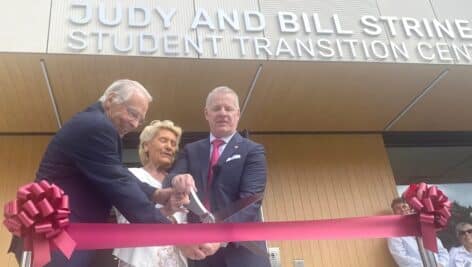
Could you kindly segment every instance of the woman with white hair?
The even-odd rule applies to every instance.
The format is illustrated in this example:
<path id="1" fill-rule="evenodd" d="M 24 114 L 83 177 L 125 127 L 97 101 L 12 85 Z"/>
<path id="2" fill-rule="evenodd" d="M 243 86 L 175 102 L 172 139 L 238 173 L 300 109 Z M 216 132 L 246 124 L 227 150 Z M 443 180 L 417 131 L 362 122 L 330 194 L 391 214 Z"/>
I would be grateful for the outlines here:
<path id="1" fill-rule="evenodd" d="M 157 188 L 162 188 L 162 182 L 167 174 L 167 171 L 171 166 L 175 158 L 182 132 L 181 128 L 175 125 L 172 121 L 166 120 L 163 121 L 155 120 L 145 127 L 140 135 L 139 156 L 143 167 L 129 169 L 138 179 Z M 119 267 L 186 267 L 187 263 L 185 258 L 175 246 L 160 246 L 158 247 L 126 248 L 121 248 L 115 249 L 113 253 L 119 260 Z M 172 215 L 176 222 L 181 223 L 186 221 L 186 214 L 182 212 L 177 212 Z M 117 223 L 129 223 L 123 215 L 117 211 Z M 157 204 L 156 207 L 162 209 L 164 214 L 169 213 L 164 206 Z"/>

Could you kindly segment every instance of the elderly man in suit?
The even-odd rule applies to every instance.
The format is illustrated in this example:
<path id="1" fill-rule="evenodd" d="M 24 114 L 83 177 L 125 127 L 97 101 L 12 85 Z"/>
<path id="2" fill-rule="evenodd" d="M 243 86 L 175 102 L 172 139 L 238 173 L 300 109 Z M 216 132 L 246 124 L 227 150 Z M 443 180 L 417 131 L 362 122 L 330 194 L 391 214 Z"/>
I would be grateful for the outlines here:
<path id="1" fill-rule="evenodd" d="M 208 209 L 214 212 L 242 198 L 265 191 L 266 182 L 266 160 L 263 146 L 243 137 L 236 131 L 240 116 L 238 96 L 233 90 L 227 87 L 217 87 L 211 91 L 207 97 L 204 113 L 210 129 L 209 137 L 186 145 L 178 157 L 174 166 L 166 179 L 167 186 L 171 185 L 184 185 L 188 180 L 188 176 L 192 176 L 198 191 L 198 196 Z M 189 262 L 190 266 L 201 267 L 264 267 L 270 265 L 267 257 L 254 254 L 245 247 L 235 243 L 230 243 L 225 247 L 220 247 L 220 244 L 212 244 L 212 248 L 197 246 L 190 246 L 182 248 L 185 255 L 196 260 Z M 257 203 L 231 218 L 231 222 L 252 222 L 261 220 L 260 207 L 261 203 Z M 188 222 L 198 222 L 197 218 L 190 213 L 188 217 Z M 265 243 L 261 241 L 257 244 L 265 250 Z M 212 254 L 216 251 L 216 253 L 203 259 L 204 255 Z"/>
<path id="2" fill-rule="evenodd" d="M 171 188 L 160 190 L 138 180 L 121 162 L 121 138 L 127 133 L 137 128 L 143 121 L 152 98 L 145 88 L 138 82 L 130 80 L 118 80 L 111 84 L 105 91 L 99 101 L 74 116 L 58 131 L 49 144 L 43 157 L 36 175 L 36 181 L 46 179 L 62 188 L 69 197 L 71 213 L 70 218 L 72 222 L 101 223 L 106 222 L 110 214 L 111 207 L 115 206 L 130 222 L 141 223 L 171 223 L 166 217 L 173 213 L 185 200 L 176 198 L 178 194 L 174 194 L 172 203 L 168 201 L 173 193 L 178 191 Z M 82 267 L 89 266 L 94 251 L 75 251 L 69 261 L 60 253 L 53 253 L 51 261 L 47 266 L 67 266 Z M 18 253 L 22 248 L 18 241 L 12 244 L 12 250 Z M 166 207 L 156 210 L 154 202 L 167 203 Z M 180 193 L 188 189 L 179 188 Z"/>

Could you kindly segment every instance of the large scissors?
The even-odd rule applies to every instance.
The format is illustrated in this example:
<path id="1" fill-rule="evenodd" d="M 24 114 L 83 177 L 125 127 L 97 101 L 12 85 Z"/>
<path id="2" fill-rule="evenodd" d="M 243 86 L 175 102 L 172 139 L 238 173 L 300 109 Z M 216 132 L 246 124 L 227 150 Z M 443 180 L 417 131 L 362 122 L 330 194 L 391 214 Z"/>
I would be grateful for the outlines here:
<path id="1" fill-rule="evenodd" d="M 198 197 L 195 191 L 192 188 L 189 195 L 190 203 L 184 206 L 196 215 L 197 215 L 203 223 L 215 223 L 228 221 L 232 217 L 256 202 L 261 201 L 263 197 L 263 193 L 257 193 L 253 195 L 240 199 L 221 209 L 214 213 L 207 210 Z M 258 246 L 255 242 L 251 241 L 238 242 L 238 244 L 245 247 L 249 250 L 255 254 L 267 257 L 270 255 L 263 249 Z M 222 243 L 222 246 L 225 247 L 228 243 Z"/>

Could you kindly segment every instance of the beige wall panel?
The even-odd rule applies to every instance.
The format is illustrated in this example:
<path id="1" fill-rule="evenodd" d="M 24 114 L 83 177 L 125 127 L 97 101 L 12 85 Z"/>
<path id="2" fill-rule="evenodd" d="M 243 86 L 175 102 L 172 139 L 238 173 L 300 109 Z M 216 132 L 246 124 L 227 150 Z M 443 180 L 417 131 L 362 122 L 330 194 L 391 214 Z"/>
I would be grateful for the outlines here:
<path id="1" fill-rule="evenodd" d="M 471 34 L 470 30 L 472 26 L 470 22 L 472 19 L 472 15 L 469 10 L 472 10 L 472 2 L 465 0 L 458 0 L 444 1 L 432 0 L 431 2 L 434 8 L 434 10 L 438 18 L 442 21 L 446 19 L 450 21 L 452 25 L 457 20 L 465 20 L 469 21 L 467 24 L 467 28 L 470 28 L 466 32 L 469 38 L 465 39 L 461 38 L 457 31 L 455 31 L 455 38 L 451 38 L 447 37 L 448 43 L 455 46 L 462 47 L 462 45 L 466 45 L 470 55 L 471 59 L 466 59 L 461 56 L 459 61 L 456 61 L 456 63 L 461 64 L 472 64 L 472 52 L 470 48 Z"/>
<path id="2" fill-rule="evenodd" d="M 156 100 L 151 105 L 146 118 L 147 122 L 157 119 L 170 119 L 183 127 L 184 131 L 207 131 L 207 126 L 203 114 L 203 109 L 206 97 L 209 91 L 219 85 L 228 85 L 237 91 L 242 101 L 247 92 L 258 66 L 256 62 L 242 61 L 218 61 L 202 60 L 142 58 L 134 57 L 104 56 L 48 56 L 46 60 L 53 90 L 57 98 L 59 112 L 63 121 L 67 120 L 74 114 L 97 100 L 101 95 L 107 86 L 117 79 L 126 78 L 137 80 L 145 86 Z"/>
<path id="3" fill-rule="evenodd" d="M 45 53 L 48 39 L 48 31 L 50 12 L 50 8 L 51 0 L 25 0 L 21 1 L 2 1 L 2 7 L 0 10 L 0 52 L 24 52 Z"/>
<path id="4" fill-rule="evenodd" d="M 396 131 L 468 131 L 472 130 L 472 125 L 470 122 L 472 115 L 472 108 L 470 104 L 470 99 L 472 99 L 472 93 L 469 88 L 472 88 L 472 81 L 468 78 L 472 76 L 472 71 L 466 66 L 454 66 L 446 76 L 445 76 L 423 97 L 393 126 L 391 130 Z"/>
<path id="5" fill-rule="evenodd" d="M 296 51 L 295 38 L 306 41 L 311 38 L 314 44 L 321 39 L 325 39 L 332 43 L 331 48 L 336 49 L 336 40 L 348 39 L 363 40 L 369 43 L 375 40 L 381 41 L 383 43 L 388 43 L 387 36 L 383 33 L 376 37 L 372 37 L 362 34 L 360 20 L 363 15 L 371 15 L 376 17 L 379 16 L 376 1 L 370 0 L 354 0 L 356 1 L 342 0 L 329 1 L 317 0 L 286 1 L 280 0 L 271 0 L 267 1 L 261 1 L 261 11 L 265 14 L 267 22 L 265 37 L 271 40 L 273 50 L 276 50 L 278 40 L 283 37 Z M 295 58 L 288 53 L 281 54 L 277 59 L 302 60 L 341 61 L 367 61 L 394 62 L 394 57 L 388 56 L 384 59 L 374 59 L 371 57 L 366 57 L 361 47 L 356 44 L 355 52 L 357 56 L 352 55 L 347 44 L 342 44 L 342 52 L 330 57 L 320 54 L 319 49 L 315 49 L 315 55 L 314 57 L 304 52 L 302 58 L 296 54 Z M 302 30 L 295 33 L 282 33 L 279 25 L 277 22 L 277 12 L 284 11 L 293 12 L 298 15 L 298 22 L 301 23 L 301 14 L 304 13 L 309 17 L 312 33 L 307 33 Z M 314 32 L 314 25 L 312 13 L 319 14 L 321 29 L 328 31 L 333 31 L 334 25 L 332 15 L 337 14 L 339 18 L 342 30 L 352 31 L 352 34 L 345 35 L 327 34 L 318 34 Z"/>
<path id="6" fill-rule="evenodd" d="M 401 25 L 401 22 L 397 21 L 395 23 L 395 34 L 388 30 L 388 37 L 390 42 L 398 44 L 404 43 L 408 50 L 409 59 L 405 59 L 404 57 L 399 57 L 397 62 L 424 63 L 434 63 L 451 64 L 455 62 L 452 60 L 448 60 L 446 56 L 442 60 L 432 49 L 426 48 L 420 48 L 423 54 L 428 58 L 434 56 L 433 60 L 425 59 L 419 54 L 417 46 L 419 42 L 426 43 L 434 47 L 436 43 L 446 43 L 446 40 L 442 38 L 435 38 L 421 37 L 413 34 L 411 37 L 407 36 Z M 424 19 L 430 22 L 436 18 L 429 0 L 414 1 L 402 0 L 397 1 L 391 0 L 380 0 L 377 1 L 381 16 L 385 16 L 401 18 L 413 18 L 420 22 Z M 384 26 L 384 29 L 387 30 L 389 26 Z M 420 30 L 424 33 L 424 29 Z"/>
<path id="7" fill-rule="evenodd" d="M 0 97 L 0 132 L 52 132 L 57 130 L 57 125 L 46 83 L 41 69 L 40 62 L 41 56 L 32 54 L 0 54 L 0 93 L 3 97 Z"/>
<path id="8" fill-rule="evenodd" d="M 244 11 L 259 11 L 258 0 L 241 0 L 237 1 L 231 0 L 196 0 L 195 3 L 196 11 L 200 8 L 206 10 L 210 16 L 212 21 L 217 29 L 218 29 L 218 18 L 217 13 L 219 9 L 225 12 L 226 14 L 231 15 L 233 10 L 237 12 L 240 25 L 240 30 L 238 31 L 232 30 L 231 26 L 225 25 L 226 29 L 222 31 L 218 30 L 213 30 L 207 27 L 198 28 L 197 32 L 198 36 L 202 39 L 205 44 L 204 54 L 200 58 L 215 58 L 238 59 L 242 58 L 255 59 L 265 59 L 266 57 L 262 55 L 258 56 L 255 54 L 254 47 L 250 41 L 247 41 L 244 47 L 246 55 L 243 55 L 240 46 L 239 40 L 233 38 L 238 37 L 248 37 L 252 38 L 259 37 L 263 37 L 263 31 L 253 32 L 247 32 L 245 29 L 244 19 L 243 15 Z M 218 50 L 215 56 L 215 54 L 211 44 L 210 36 L 221 36 L 222 40 L 218 41 Z"/>
<path id="9" fill-rule="evenodd" d="M 381 135 L 252 135 L 253 139 L 265 145 L 269 170 L 268 184 L 263 207 L 265 221 L 325 219 L 389 214 L 390 200 L 397 195 L 394 180 Z M 286 241 L 270 242 L 269 246 L 281 248 L 282 266 L 292 266 L 293 259 L 305 259 L 305 266 L 343 266 L 360 266 L 364 267 L 395 266 L 388 252 L 385 239 L 371 239 L 369 240 L 329 240 L 307 241 Z"/>
<path id="10" fill-rule="evenodd" d="M 195 42 L 195 34 L 190 27 L 194 13 L 193 2 L 184 0 L 170 0 L 156 1 L 148 0 L 126 1 L 103 1 L 95 0 L 81 1 L 89 4 L 91 12 L 91 19 L 89 23 L 79 24 L 70 22 L 84 17 L 85 8 L 72 6 L 73 1 L 54 0 L 52 7 L 52 14 L 48 53 L 74 53 L 111 55 L 109 54 L 151 56 L 196 57 L 196 53 L 192 50 L 185 54 L 183 47 L 183 37 L 186 36 Z M 129 7 L 145 8 L 149 15 L 149 23 L 143 26 L 128 27 L 129 17 Z M 117 19 L 117 25 L 109 26 L 99 23 L 99 3 L 104 3 L 106 16 L 111 21 L 117 18 L 114 11 L 121 10 L 122 18 L 120 23 Z M 70 43 L 81 48 L 81 44 L 70 39 L 69 34 L 75 31 L 83 31 L 88 36 L 79 38 L 86 40 L 86 49 L 73 49 L 69 48 Z M 157 6 L 165 13 L 169 13 L 174 7 L 177 11 L 171 20 L 169 29 L 165 27 L 163 20 L 157 11 Z M 163 39 L 164 35 L 173 35 L 169 42 L 176 43 L 165 52 Z M 144 36 L 143 49 L 140 50 L 139 33 L 154 34 L 154 39 Z M 100 48 L 97 36 L 98 31 L 108 34 L 103 37 L 103 46 Z M 145 16 L 143 11 L 136 11 L 137 22 L 143 22 Z M 123 51 L 121 52 L 114 48 L 115 38 L 118 47 Z M 133 37 L 130 42 L 129 36 Z M 157 39 L 157 43 L 152 42 Z"/>
<path id="11" fill-rule="evenodd" d="M 7 202 L 15 198 L 17 189 L 21 186 L 34 180 L 36 170 L 43 153 L 50 139 L 50 136 L 0 136 L 0 182 L 2 185 L 0 188 L 0 198 L 1 208 Z M 11 235 L 4 227 L 0 227 L 0 252 L 0 262 L 2 266 L 11 267 L 18 267 L 14 255 L 6 253 L 10 243 Z"/>
<path id="12" fill-rule="evenodd" d="M 430 65 L 366 64 L 352 63 L 318 63 L 270 62 L 263 65 L 262 71 L 242 120 L 241 128 L 247 128 L 253 131 L 380 131 L 420 93 L 438 74 L 440 70 L 439 66 Z"/>

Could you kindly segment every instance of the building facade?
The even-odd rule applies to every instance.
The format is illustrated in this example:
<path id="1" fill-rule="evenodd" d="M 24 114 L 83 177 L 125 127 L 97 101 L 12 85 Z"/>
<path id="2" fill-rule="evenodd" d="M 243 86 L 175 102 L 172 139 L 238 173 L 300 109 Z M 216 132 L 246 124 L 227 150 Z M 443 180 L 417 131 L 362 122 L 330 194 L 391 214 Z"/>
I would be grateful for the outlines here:
<path id="1" fill-rule="evenodd" d="M 241 129 L 248 129 L 253 139 L 265 145 L 269 164 L 269 178 L 264 207 L 265 221 L 322 219 L 389 214 L 389 202 L 397 195 L 394 178 L 382 136 L 389 132 L 440 131 L 472 131 L 469 87 L 472 83 L 472 29 L 471 2 L 464 0 L 354 0 L 239 0 L 108 1 L 88 0 L 4 1 L 0 13 L 0 183 L 2 204 L 14 197 L 16 188 L 32 179 L 41 156 L 52 135 L 74 114 L 96 100 L 114 79 L 128 78 L 140 81 L 155 98 L 147 116 L 151 119 L 172 119 L 187 132 L 203 132 L 207 128 L 202 109 L 207 93 L 217 85 L 229 85 L 241 96 Z M 268 246 L 280 248 L 282 266 L 293 266 L 294 260 L 304 260 L 305 266 L 394 266 L 384 240 L 271 241 Z M 0 251 L 6 251 L 10 235 L 3 227 L 0 231 Z M 17 266 L 12 256 L 3 254 L 0 259 L 4 266 Z"/>

